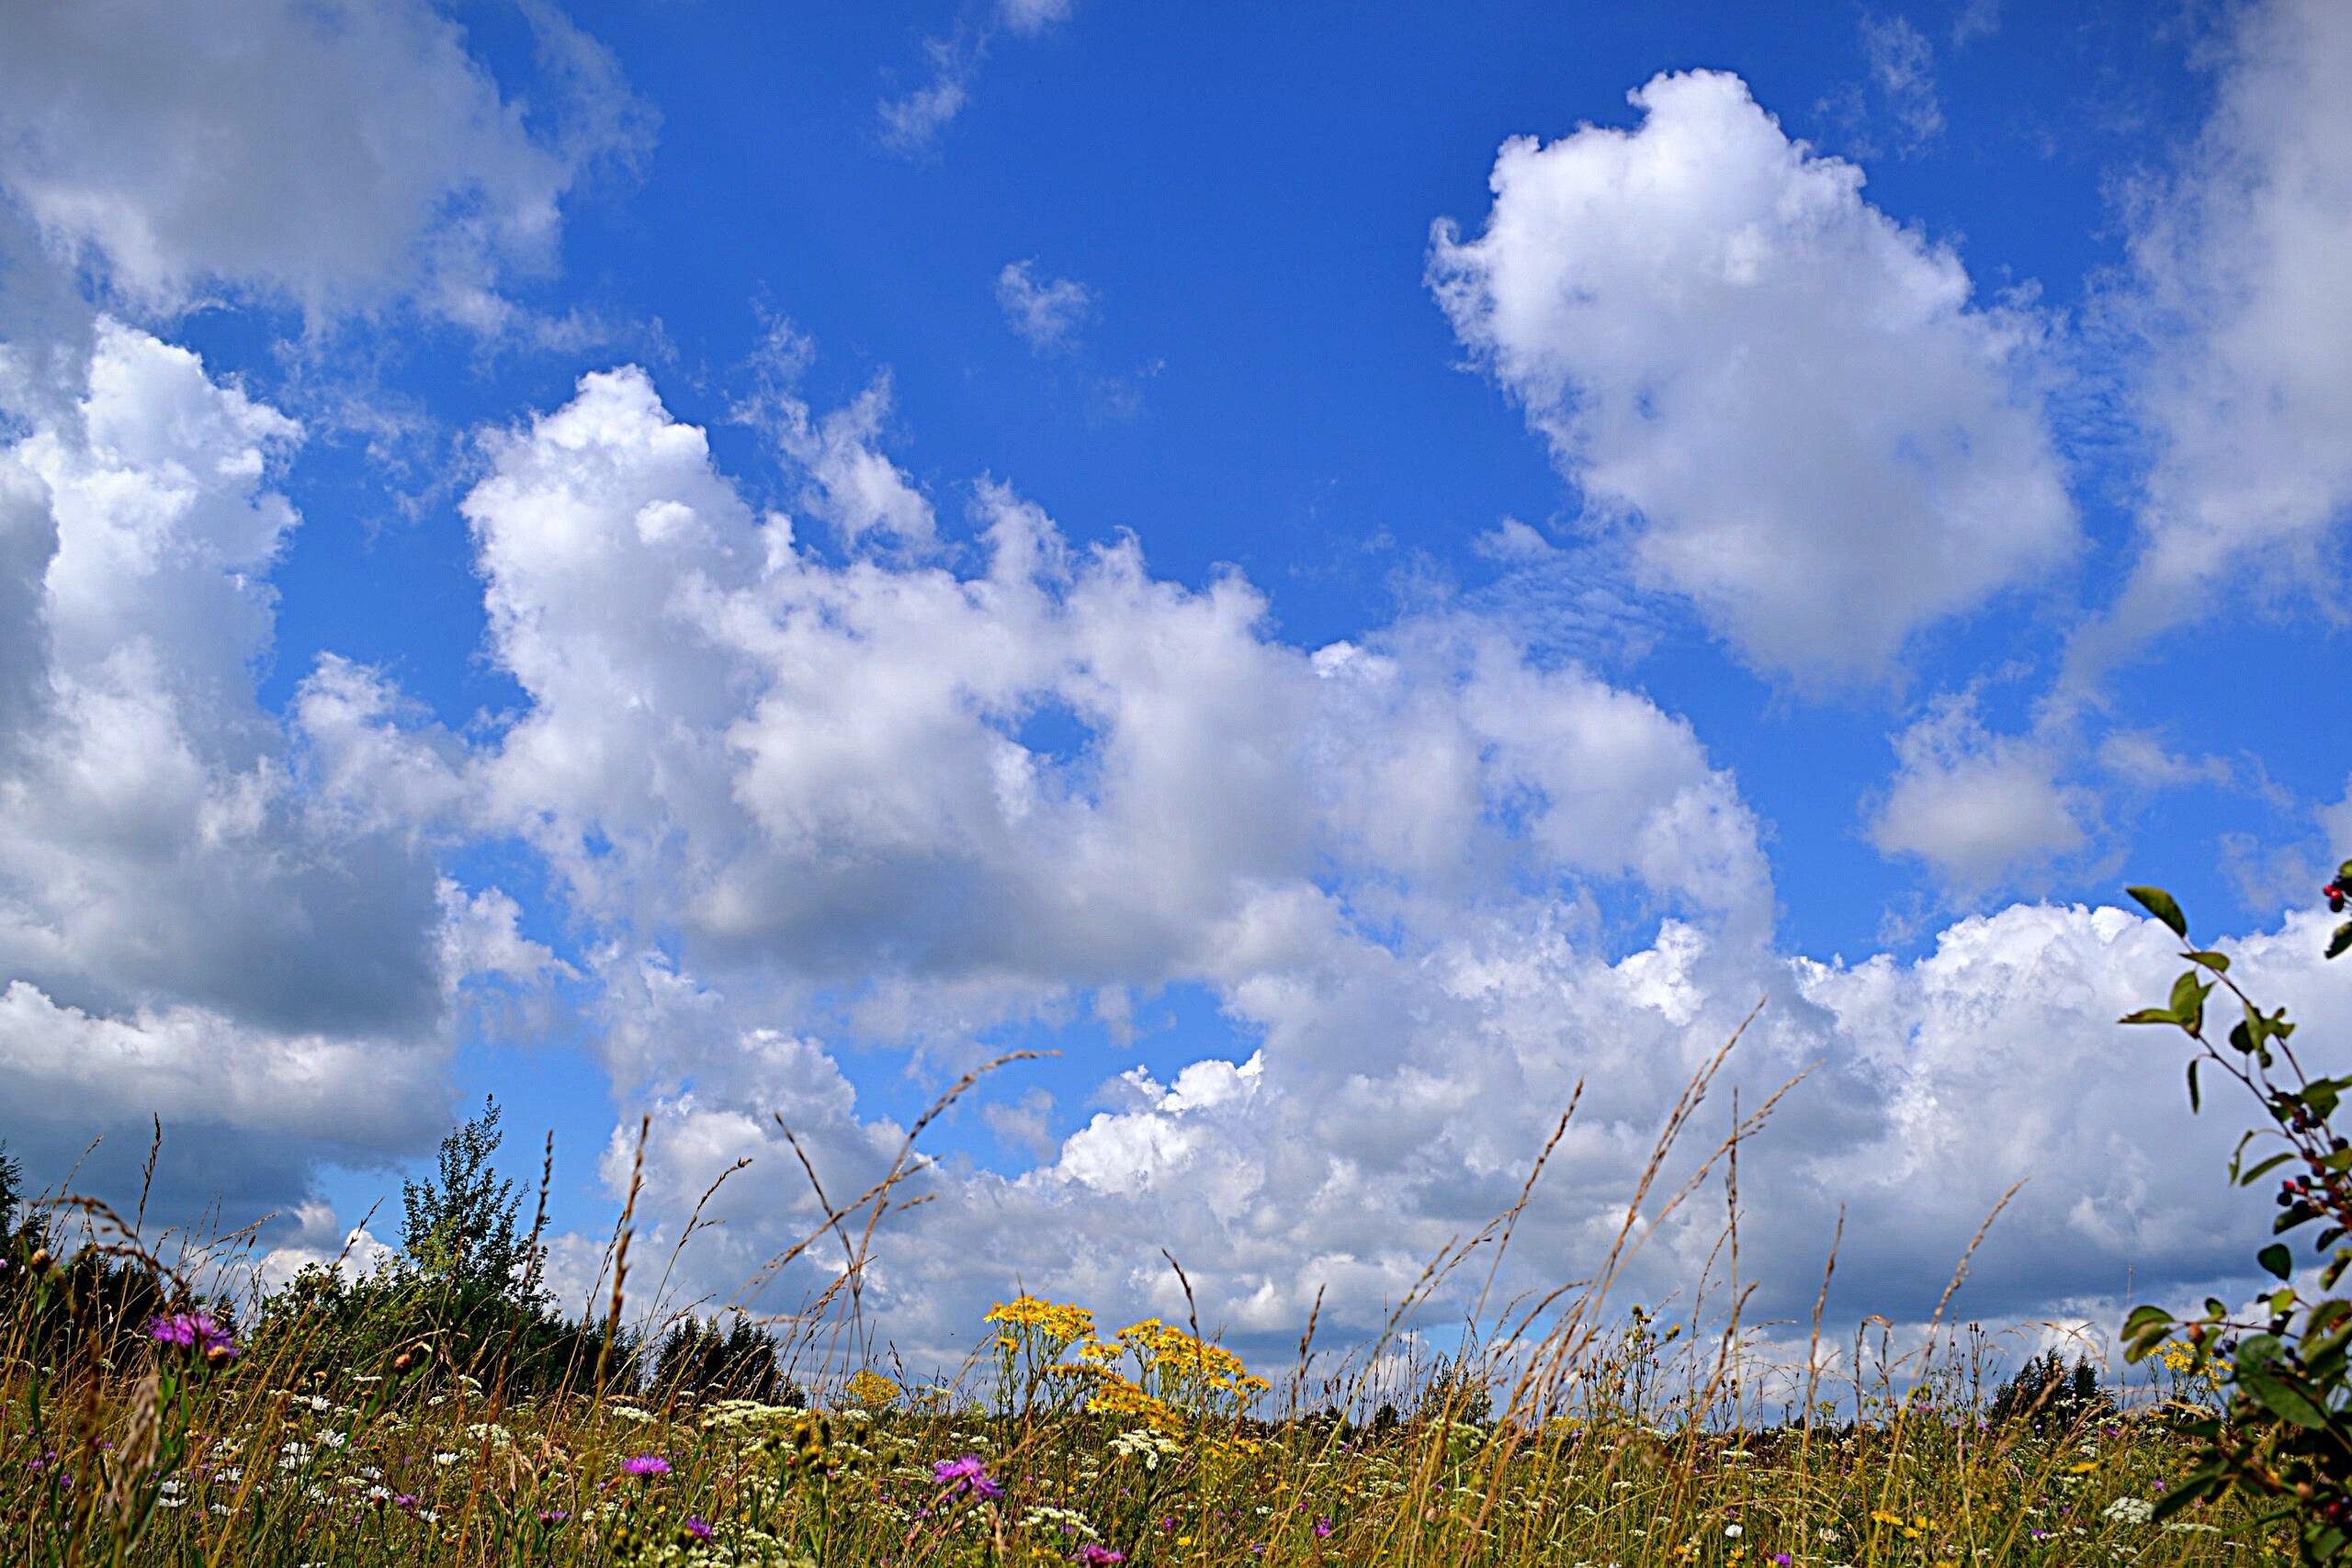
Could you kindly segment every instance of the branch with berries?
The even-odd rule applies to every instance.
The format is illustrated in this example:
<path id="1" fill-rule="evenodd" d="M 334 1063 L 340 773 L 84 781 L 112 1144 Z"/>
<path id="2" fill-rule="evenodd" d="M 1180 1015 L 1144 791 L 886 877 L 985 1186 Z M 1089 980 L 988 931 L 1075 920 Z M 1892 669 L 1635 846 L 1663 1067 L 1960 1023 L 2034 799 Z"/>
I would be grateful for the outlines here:
<path id="1" fill-rule="evenodd" d="M 2352 1077 L 2310 1075 L 2290 1043 L 2296 1029 L 2282 1009 L 2266 1011 L 2232 979 L 2228 955 L 2195 945 L 2178 902 L 2161 888 L 2132 887 L 2130 895 L 2180 939 L 2188 968 L 2176 979 L 2165 1005 L 2130 1013 L 2122 1023 L 2177 1027 L 2198 1047 L 2187 1067 L 2191 1112 L 2202 1111 L 2200 1073 L 2211 1068 L 2235 1081 L 2262 1108 L 2269 1124 L 2248 1130 L 2233 1153 L 2228 1168 L 2233 1186 L 2250 1186 L 2284 1166 L 2271 1241 L 2256 1253 L 2256 1263 L 2278 1281 L 2246 1314 L 2210 1297 L 2202 1313 L 2183 1322 L 2156 1305 L 2135 1308 L 2122 1328 L 2128 1360 L 2140 1361 L 2179 1333 L 2193 1352 L 2195 1370 L 2211 1369 L 2229 1396 L 2224 1411 L 2184 1423 L 2201 1447 L 2199 1464 L 2165 1492 L 2159 1518 L 2233 1491 L 2270 1504 L 2264 1523 L 2292 1527 L 2306 1562 L 2340 1562 L 2352 1555 L 2352 1302 L 2336 1292 L 2352 1261 L 2352 1143 L 2332 1126 Z M 2322 1228 L 2307 1239 L 2316 1269 L 2313 1298 L 2297 1290 L 2293 1240 L 2315 1224 Z M 2218 1044 L 2209 1030 L 2208 1003 L 2218 989 L 2239 1012 Z M 2352 861 L 2322 888 L 2331 912 L 2341 914 L 2352 898 Z M 2335 930 L 2325 953 L 2331 959 L 2352 948 L 2352 919 Z M 2249 1148 L 2277 1146 L 2248 1165 Z"/>

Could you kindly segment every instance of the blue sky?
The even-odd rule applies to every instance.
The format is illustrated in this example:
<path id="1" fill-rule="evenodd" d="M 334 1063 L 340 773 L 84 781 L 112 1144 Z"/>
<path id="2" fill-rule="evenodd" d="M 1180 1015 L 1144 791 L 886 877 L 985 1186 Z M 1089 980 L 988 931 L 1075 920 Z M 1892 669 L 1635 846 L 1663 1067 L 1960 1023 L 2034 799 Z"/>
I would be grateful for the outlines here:
<path id="1" fill-rule="evenodd" d="M 280 1261 L 329 1250 L 465 1101 L 496 1092 L 520 1145 L 557 1134 L 556 1222 L 583 1270 L 628 1173 L 607 1149 L 650 1112 L 662 1224 L 739 1154 L 761 1174 L 696 1281 L 711 1290 L 806 1212 L 768 1112 L 808 1125 L 844 1172 L 866 1169 L 955 1074 L 993 1051 L 1046 1047 L 939 1126 L 941 1212 L 1020 1227 L 1022 1277 L 1150 1305 L 1155 1227 L 1216 1262 L 1241 1331 L 1273 1333 L 1309 1257 L 1374 1308 L 1540 1144 L 1538 1097 L 1580 1076 L 1618 1085 L 1555 1219 L 1566 1250 L 1694 1048 L 1763 995 L 1779 1030 L 1753 1075 L 1822 1063 L 1785 1160 L 1791 1195 L 1854 1184 L 1905 1213 L 1904 1150 L 2052 1189 L 1986 1287 L 2001 1312 L 2093 1313 L 2132 1270 L 2187 1287 L 2222 1269 L 2197 1182 L 2115 1165 L 2184 1118 L 2170 1061 L 2125 1100 L 2109 987 L 2166 976 L 2147 931 L 2094 912 L 2144 878 L 2274 959 L 2294 1001 L 2341 1010 L 2342 989 L 2294 955 L 2317 873 L 2352 847 L 2329 575 L 2347 509 L 2346 321 L 2326 280 L 2352 263 L 2345 114 L 2324 89 L 2346 29 L 2317 4 L 1163 9 L 1080 0 L 823 9 L 694 5 L 220 6 L 3 24 L 0 333 L 28 626 L 6 787 L 49 814 L 0 850 L 11 1066 L 36 1167 L 158 1112 L 188 1133 L 178 1192 L 276 1210 Z M 917 1222 L 897 1311 L 921 1344 L 989 1291 L 944 1220 Z M 1849 1285 L 1909 1302 L 1982 1213 L 1974 1179 Z M 1816 1202 L 1785 1205 L 1792 1276 L 1811 1269 Z M 1312 1214 L 1368 1179 L 1372 1232 Z M 1170 1206 L 1204 1181 L 1222 1197 L 1215 1223 Z"/>

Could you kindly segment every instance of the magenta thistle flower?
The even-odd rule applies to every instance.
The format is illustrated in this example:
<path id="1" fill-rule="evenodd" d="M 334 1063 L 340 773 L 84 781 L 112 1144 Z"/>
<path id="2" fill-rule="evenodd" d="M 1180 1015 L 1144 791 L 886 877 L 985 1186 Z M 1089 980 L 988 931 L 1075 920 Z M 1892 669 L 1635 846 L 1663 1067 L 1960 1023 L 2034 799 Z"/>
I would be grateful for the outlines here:
<path id="1" fill-rule="evenodd" d="M 698 1516 L 689 1516 L 684 1522 L 683 1529 L 685 1536 L 697 1542 L 710 1541 L 714 1534 L 713 1528 Z"/>
<path id="2" fill-rule="evenodd" d="M 1001 1498 L 1002 1488 L 987 1474 L 983 1460 L 976 1454 L 967 1454 L 957 1459 L 934 1461 L 933 1468 L 934 1480 L 946 1487 L 949 1497 L 959 1497 L 969 1495 L 988 1499 Z"/>
<path id="3" fill-rule="evenodd" d="M 1085 1568 L 1108 1568 L 1125 1560 L 1123 1552 L 1094 1543 L 1089 1542 L 1080 1547 L 1074 1560 Z"/>
<path id="4" fill-rule="evenodd" d="M 1325 1539 L 1332 1534 L 1335 1527 L 1329 1517 L 1317 1517 L 1312 1525 L 1312 1531 L 1317 1540 Z"/>
<path id="5" fill-rule="evenodd" d="M 666 1459 L 657 1454 L 644 1453 L 632 1456 L 624 1461 L 621 1468 L 625 1474 L 635 1476 L 657 1476 L 671 1473 L 672 1466 Z"/>
<path id="6" fill-rule="evenodd" d="M 149 1333 L 156 1342 L 178 1347 L 193 1354 L 217 1360 L 233 1359 L 239 1352 L 231 1336 L 209 1314 L 198 1311 L 185 1311 L 158 1315 L 151 1324 Z"/>

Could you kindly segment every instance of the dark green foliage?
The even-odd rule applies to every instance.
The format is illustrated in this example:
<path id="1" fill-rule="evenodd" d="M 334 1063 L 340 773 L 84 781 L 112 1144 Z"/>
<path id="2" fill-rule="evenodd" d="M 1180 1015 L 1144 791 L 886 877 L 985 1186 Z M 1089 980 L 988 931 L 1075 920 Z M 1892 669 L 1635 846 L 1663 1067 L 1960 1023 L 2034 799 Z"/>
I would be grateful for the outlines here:
<path id="1" fill-rule="evenodd" d="M 774 1340 L 744 1314 L 738 1313 L 723 1331 L 716 1315 L 706 1324 L 690 1314 L 673 1325 L 662 1338 L 654 1360 L 653 1388 L 660 1397 L 686 1396 L 707 1400 L 731 1398 L 800 1404 L 800 1398 L 778 1399 L 784 1386 Z"/>
<path id="2" fill-rule="evenodd" d="M 453 1129 L 440 1144 L 435 1179 L 403 1184 L 402 1250 L 408 1262 L 420 1273 L 447 1282 L 468 1296 L 485 1290 L 525 1302 L 537 1292 L 528 1244 L 517 1232 L 520 1200 L 514 1182 L 499 1179 L 490 1163 L 503 1140 L 495 1098 L 486 1098 L 482 1113 Z"/>
<path id="3" fill-rule="evenodd" d="M 0 1143 L 0 1241 L 12 1236 L 16 1228 L 16 1213 L 23 1198 L 21 1165 L 8 1155 L 5 1143 Z"/>
<path id="4" fill-rule="evenodd" d="M 2187 964 L 2164 1006 L 2140 1010 L 2121 1021 L 2176 1027 L 2197 1046 L 2187 1072 L 2192 1112 L 2201 1107 L 2201 1078 L 2235 1080 L 2257 1105 L 2267 1123 L 2246 1133 L 2229 1164 L 2233 1185 L 2250 1186 L 2283 1167 L 2273 1235 L 2255 1259 L 2278 1283 L 2247 1314 L 2213 1298 L 2185 1322 L 2157 1305 L 2140 1306 L 2127 1317 L 2122 1335 L 2129 1359 L 2140 1361 L 2179 1337 L 2191 1351 L 2190 1367 L 2211 1371 L 2229 1398 L 2222 1414 L 2188 1420 L 2183 1428 L 2200 1444 L 2199 1462 L 2168 1490 L 2156 1510 L 2161 1519 L 2234 1490 L 2271 1506 L 2267 1518 L 2292 1529 L 2306 1562 L 2338 1562 L 2352 1557 L 2352 1303 L 2340 1286 L 2352 1263 L 2352 1143 L 2332 1125 L 2352 1078 L 2307 1072 L 2283 1009 L 2265 1011 L 2230 978 L 2228 956 L 2190 945 L 2187 917 L 2162 889 L 2134 886 L 2127 891 L 2182 939 Z M 2352 897 L 2352 861 L 2323 889 L 2332 912 L 2342 914 Z M 2317 1280 L 2310 1294 L 2294 1284 L 2297 1240 L 2305 1246 Z M 2207 1017 L 2207 1003 L 2219 991 L 2236 1018 L 2224 1032 Z M 2325 951 L 2330 959 L 2352 948 L 2352 920 L 2336 929 Z M 2248 1163 L 2258 1145 L 2270 1151 Z"/>
<path id="5" fill-rule="evenodd" d="M 496 1100 L 486 1099 L 482 1113 L 453 1128 L 440 1145 L 435 1175 L 424 1182 L 403 1182 L 402 1251 L 363 1278 L 325 1267 L 309 1267 L 268 1300 L 254 1335 L 259 1353 L 304 1375 L 339 1375 L 354 1368 L 431 1381 L 460 1374 L 514 1395 L 587 1386 L 597 1377 L 604 1334 L 556 1313 L 539 1280 L 536 1240 L 519 1230 L 520 1197 L 515 1182 L 499 1178 L 490 1163 L 503 1142 Z M 622 1382 L 639 1349 L 633 1336 L 622 1335 L 605 1366 Z"/>
<path id="6" fill-rule="evenodd" d="M 457 1282 L 432 1278 L 396 1262 L 356 1280 L 322 1266 L 308 1267 L 267 1300 L 254 1335 L 254 1354 L 265 1362 L 288 1368 L 299 1378 L 343 1376 L 356 1371 L 439 1382 L 461 1374 L 514 1397 L 592 1385 L 596 1371 L 603 1330 L 575 1323 L 539 1302 L 524 1302 L 482 1281 Z M 638 1347 L 626 1334 L 615 1350 L 614 1367 L 628 1368 Z"/>
<path id="7" fill-rule="evenodd" d="M 1491 1420 L 1492 1394 L 1485 1375 L 1469 1364 L 1439 1357 L 1415 1407 L 1416 1419 L 1447 1421 L 1483 1427 Z"/>
<path id="8" fill-rule="evenodd" d="M 57 1366 L 121 1363 L 146 1339 L 150 1326 L 163 1313 L 202 1305 L 234 1336 L 234 1314 L 226 1303 L 199 1303 L 178 1292 L 142 1263 L 109 1256 L 102 1249 L 85 1247 L 50 1267 L 37 1284 L 19 1256 L 0 1277 L 0 1314 L 13 1312 L 24 1342 L 33 1355 Z"/>
<path id="9" fill-rule="evenodd" d="M 2038 1432 L 2062 1432 L 2108 1417 L 2115 1413 L 2115 1404 L 2099 1383 L 2097 1371 L 2086 1359 L 2078 1359 L 2070 1371 L 2055 1349 L 2029 1359 L 2016 1374 L 1997 1390 L 1987 1415 L 1994 1425 L 2022 1421 Z"/>

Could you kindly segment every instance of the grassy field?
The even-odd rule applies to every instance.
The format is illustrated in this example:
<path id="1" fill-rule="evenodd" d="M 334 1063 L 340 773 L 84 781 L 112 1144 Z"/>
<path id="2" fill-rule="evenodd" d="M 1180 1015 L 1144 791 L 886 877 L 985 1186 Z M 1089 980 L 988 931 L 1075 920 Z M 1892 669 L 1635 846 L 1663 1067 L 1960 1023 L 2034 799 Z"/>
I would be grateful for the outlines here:
<path id="1" fill-rule="evenodd" d="M 1083 1305 L 1020 1296 L 989 1311 L 962 1365 L 922 1382 L 900 1375 L 854 1306 L 874 1224 L 819 1298 L 787 1318 L 677 1343 L 691 1316 L 625 1303 L 630 1215 L 626 1207 L 588 1312 L 567 1319 L 532 1292 L 538 1227 L 518 1237 L 507 1189 L 467 1223 L 518 1260 L 469 1280 L 435 1236 L 365 1280 L 322 1269 L 239 1302 L 196 1286 L 240 1241 L 158 1256 L 104 1202 L 51 1198 L 0 1271 L 0 1562 L 63 1564 L 703 1563 L 879 1568 L 921 1564 L 1316 1564 L 1805 1565 L 2289 1562 L 2290 1546 L 2233 1496 L 2157 1522 L 2154 1506 L 2196 1461 L 2177 1421 L 2218 1403 L 2216 1383 L 2176 1344 L 2130 1392 L 2056 1377 L 2027 1401 L 1996 1393 L 2013 1341 L 1943 1317 L 1900 1334 L 1883 1319 L 1825 1339 L 1818 1311 L 1793 1368 L 1766 1328 L 1741 1321 L 1753 1283 L 1657 1310 L 1611 1304 L 1611 1281 L 1655 1225 L 1713 1179 L 1727 1197 L 1724 1255 L 1736 1279 L 1738 1144 L 1762 1128 L 1770 1100 L 1667 1184 L 1669 1157 L 1722 1054 L 1668 1118 L 1616 1242 L 1594 1278 L 1487 1314 L 1483 1288 L 1463 1321 L 1514 1324 L 1439 1358 L 1402 1325 L 1457 1272 L 1496 1273 L 1551 1151 L 1539 1157 L 1516 1206 L 1437 1259 L 1374 1343 L 1324 1351 L 1307 1322 L 1289 1366 L 1251 1369 L 1193 1321 L 1102 1326 Z M 890 1174 L 810 1234 L 849 1246 L 862 1204 L 878 1220 L 910 1163 L 913 1135 Z M 496 1143 L 477 1122 L 446 1141 L 444 1175 L 465 1190 Z M 2106 1365 L 2107 1337 L 2078 1348 Z"/>
<path id="2" fill-rule="evenodd" d="M 1883 1364 L 1877 1382 L 1813 1382 L 1811 1404 L 1769 1423 L 1726 1380 L 1721 1353 L 1636 1315 L 1585 1338 L 1570 1377 L 1545 1379 L 1547 1415 L 1489 1407 L 1510 1368 L 1429 1369 L 1418 1391 L 1373 1391 L 1362 1381 L 1264 1381 L 1185 1330 L 1152 1322 L 1099 1337 L 1082 1309 L 1023 1299 L 1000 1306 L 958 1382 L 905 1390 L 868 1368 L 806 1399 L 819 1409 L 659 1389 L 509 1397 L 413 1350 L 370 1366 L 291 1374 L 300 1335 L 205 1356 L 208 1333 L 129 1326 L 63 1368 L 11 1357 L 0 1471 L 0 1545 L 8 1562 L 334 1563 L 518 1562 L 1264 1564 L 1268 1563 L 1823 1564 L 2267 1562 L 2279 1551 L 2233 1503 L 2158 1526 L 2145 1517 L 2185 1459 L 2158 1399 L 1988 1423 L 1980 1369 L 1963 1335 L 1922 1382 Z M 1397 1392 L 1361 1425 L 1332 1407 Z"/>

